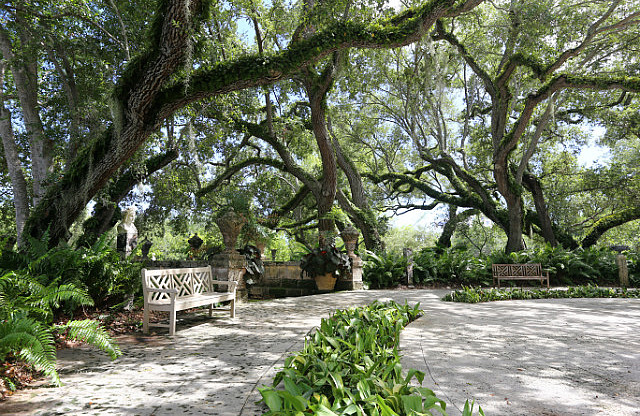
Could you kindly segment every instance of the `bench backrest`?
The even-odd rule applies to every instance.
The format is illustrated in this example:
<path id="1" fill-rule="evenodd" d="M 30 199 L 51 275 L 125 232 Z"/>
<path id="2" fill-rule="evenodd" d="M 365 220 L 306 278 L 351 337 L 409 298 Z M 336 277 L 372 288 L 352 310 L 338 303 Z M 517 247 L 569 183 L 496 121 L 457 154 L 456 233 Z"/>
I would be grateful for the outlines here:
<path id="1" fill-rule="evenodd" d="M 493 275 L 497 277 L 510 276 L 514 276 L 518 277 L 523 276 L 542 276 L 542 268 L 540 263 L 533 263 L 529 264 L 493 264 L 492 267 Z"/>
<path id="2" fill-rule="evenodd" d="M 144 269 L 142 271 L 143 290 L 145 293 L 147 288 L 168 289 L 174 289 L 178 290 L 177 297 L 185 296 L 213 291 L 211 280 L 213 280 L 211 266 L 206 267 L 150 270 Z M 152 292 L 150 300 L 154 301 L 168 299 L 170 295 L 166 293 Z"/>

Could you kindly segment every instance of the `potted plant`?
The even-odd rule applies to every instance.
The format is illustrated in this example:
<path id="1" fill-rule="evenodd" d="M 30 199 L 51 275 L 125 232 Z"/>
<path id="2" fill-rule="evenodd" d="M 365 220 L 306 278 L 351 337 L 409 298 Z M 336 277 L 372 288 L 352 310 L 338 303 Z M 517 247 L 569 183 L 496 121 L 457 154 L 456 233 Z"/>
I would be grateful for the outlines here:
<path id="1" fill-rule="evenodd" d="M 247 262 L 246 273 L 252 277 L 258 278 L 259 276 L 263 275 L 265 270 L 263 262 L 261 258 L 261 252 L 256 246 L 247 244 L 242 248 L 237 250 L 240 254 L 244 255 Z"/>
<path id="2" fill-rule="evenodd" d="M 350 271 L 351 265 L 349 256 L 342 252 L 332 245 L 329 245 L 313 250 L 302 258 L 300 266 L 302 270 L 300 276 L 306 275 L 315 279 L 319 290 L 333 290 L 337 279 L 336 272 L 346 272 Z"/>

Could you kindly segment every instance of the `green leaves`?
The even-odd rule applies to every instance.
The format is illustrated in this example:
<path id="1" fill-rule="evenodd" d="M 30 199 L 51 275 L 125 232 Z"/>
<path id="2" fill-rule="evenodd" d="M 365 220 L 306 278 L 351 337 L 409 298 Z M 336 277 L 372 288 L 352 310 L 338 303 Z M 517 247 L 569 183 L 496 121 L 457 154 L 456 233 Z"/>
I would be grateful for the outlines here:
<path id="1" fill-rule="evenodd" d="M 589 286 L 582 286 L 570 287 L 566 290 L 548 290 L 496 289 L 484 289 L 468 287 L 450 293 L 441 298 L 445 301 L 472 303 L 486 302 L 502 300 L 552 299 L 557 298 L 640 298 L 640 290 L 629 290 L 625 288 L 620 289 L 616 288 L 603 288 L 587 285 Z"/>
<path id="2" fill-rule="evenodd" d="M 367 252 L 363 272 L 363 279 L 372 289 L 381 288 L 394 287 L 401 283 L 401 281 L 405 274 L 407 265 L 407 258 L 392 253 L 386 254 L 382 254 L 379 256 L 372 252 Z"/>
<path id="3" fill-rule="evenodd" d="M 271 409 L 265 415 L 302 415 L 307 414 L 340 416 L 345 415 L 422 415 L 435 410 L 445 415 L 446 404 L 434 395 L 433 391 L 422 387 L 415 387 L 410 384 L 414 379 L 421 383 L 424 379 L 424 372 L 413 369 L 403 376 L 397 347 L 400 332 L 405 325 L 420 315 L 419 305 L 399 305 L 394 302 L 383 303 L 376 302 L 366 307 L 339 310 L 331 317 L 323 320 L 315 333 L 306 340 L 304 349 L 285 361 L 285 366 L 276 376 L 272 387 L 259 388 L 264 403 Z"/>
<path id="4" fill-rule="evenodd" d="M 2 253 L 0 266 L 11 270 L 4 270 L 0 276 L 0 360 L 4 360 L 7 354 L 12 353 L 44 372 L 56 384 L 60 383 L 59 377 L 55 369 L 56 356 L 54 338 L 54 331 L 65 331 L 68 337 L 93 345 L 106 352 L 113 360 L 122 354 L 116 343 L 97 322 L 92 320 L 70 321 L 62 325 L 52 325 L 54 310 L 64 306 L 93 305 L 93 300 L 86 291 L 76 285 L 80 279 L 76 271 L 81 270 L 95 278 L 101 276 L 98 269 L 106 263 L 99 255 L 109 252 L 107 248 L 92 250 L 73 250 L 66 246 L 49 250 L 46 244 L 34 240 L 30 247 L 30 251 L 25 254 L 6 251 Z"/>

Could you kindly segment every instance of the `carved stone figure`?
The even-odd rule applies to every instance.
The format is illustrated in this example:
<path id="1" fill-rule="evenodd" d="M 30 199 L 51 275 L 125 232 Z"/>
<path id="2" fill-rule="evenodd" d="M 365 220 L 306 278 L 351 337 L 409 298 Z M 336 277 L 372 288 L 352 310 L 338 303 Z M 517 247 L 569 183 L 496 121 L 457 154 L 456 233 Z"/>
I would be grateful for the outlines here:
<path id="1" fill-rule="evenodd" d="M 137 245 L 138 232 L 134 223 L 136 214 L 136 210 L 135 206 L 132 206 L 123 212 L 123 219 L 117 228 L 118 233 L 117 242 L 117 250 L 125 255 L 125 257 L 130 255 Z"/>

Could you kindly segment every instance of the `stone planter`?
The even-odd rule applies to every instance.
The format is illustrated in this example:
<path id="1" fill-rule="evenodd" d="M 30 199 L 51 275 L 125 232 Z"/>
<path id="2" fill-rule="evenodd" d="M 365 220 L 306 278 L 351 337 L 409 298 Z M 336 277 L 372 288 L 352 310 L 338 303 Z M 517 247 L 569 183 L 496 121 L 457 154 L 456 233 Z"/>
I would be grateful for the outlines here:
<path id="1" fill-rule="evenodd" d="M 326 273 L 328 274 L 316 276 L 314 277 L 318 290 L 325 291 L 329 291 L 334 289 L 336 282 L 337 278 L 331 273 Z"/>
<path id="2" fill-rule="evenodd" d="M 342 275 L 340 281 L 337 285 L 337 290 L 358 290 L 363 288 L 362 275 L 363 262 L 361 258 L 354 253 L 360 232 L 352 226 L 349 226 L 342 231 L 341 236 L 344 242 L 346 250 L 351 262 L 351 268 L 350 272 Z"/>
<path id="3" fill-rule="evenodd" d="M 232 209 L 223 215 L 215 220 L 215 222 L 218 226 L 223 237 L 226 253 L 231 253 L 235 252 L 236 244 L 240 232 L 247 221 L 243 215 L 237 213 Z"/>

